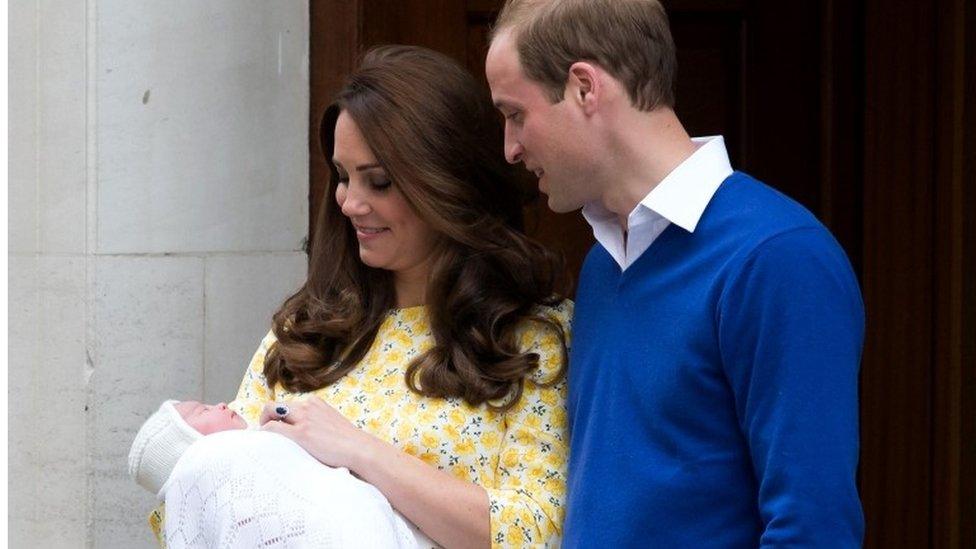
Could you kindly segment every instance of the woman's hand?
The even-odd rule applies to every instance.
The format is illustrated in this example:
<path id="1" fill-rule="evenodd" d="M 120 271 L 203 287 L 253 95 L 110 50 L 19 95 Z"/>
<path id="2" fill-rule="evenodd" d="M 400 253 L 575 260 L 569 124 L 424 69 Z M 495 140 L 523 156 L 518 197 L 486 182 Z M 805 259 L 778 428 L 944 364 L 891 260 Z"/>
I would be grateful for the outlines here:
<path id="1" fill-rule="evenodd" d="M 317 397 L 313 396 L 302 402 L 287 402 L 288 412 L 283 419 L 275 412 L 276 402 L 266 403 L 260 418 L 262 429 L 279 433 L 291 439 L 324 464 L 335 467 L 345 467 L 381 491 L 393 506 L 443 547 L 486 547 L 490 546 L 489 497 L 484 487 L 458 478 L 440 470 L 356 427 L 336 410 Z"/>
<path id="2" fill-rule="evenodd" d="M 260 421 L 263 430 L 279 433 L 294 441 L 322 463 L 334 467 L 345 467 L 354 471 L 360 454 L 378 441 L 373 436 L 357 427 L 331 406 L 319 398 L 312 396 L 304 401 L 292 401 L 287 403 L 288 413 L 282 418 L 274 411 L 278 403 L 273 402 L 266 404 L 262 411 Z"/>

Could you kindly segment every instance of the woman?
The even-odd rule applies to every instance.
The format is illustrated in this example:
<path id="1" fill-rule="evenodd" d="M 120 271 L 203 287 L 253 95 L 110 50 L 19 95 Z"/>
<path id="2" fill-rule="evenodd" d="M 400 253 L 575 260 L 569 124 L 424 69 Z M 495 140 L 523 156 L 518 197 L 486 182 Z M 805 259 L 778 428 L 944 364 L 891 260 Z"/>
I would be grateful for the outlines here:
<path id="1" fill-rule="evenodd" d="M 332 161 L 331 199 L 323 205 L 312 245 L 308 281 L 274 316 L 272 330 L 254 357 L 232 406 L 248 419 L 292 439 L 325 465 L 347 468 L 380 490 L 395 508 L 439 544 L 449 547 L 555 545 L 561 529 L 567 439 L 564 409 L 566 332 L 571 305 L 555 296 L 560 265 L 553 254 L 521 233 L 521 196 L 503 160 L 500 124 L 487 96 L 464 69 L 443 55 L 417 47 L 393 46 L 372 50 L 349 80 L 322 123 L 322 142 Z M 288 401 L 288 414 L 280 418 L 273 404 Z"/>

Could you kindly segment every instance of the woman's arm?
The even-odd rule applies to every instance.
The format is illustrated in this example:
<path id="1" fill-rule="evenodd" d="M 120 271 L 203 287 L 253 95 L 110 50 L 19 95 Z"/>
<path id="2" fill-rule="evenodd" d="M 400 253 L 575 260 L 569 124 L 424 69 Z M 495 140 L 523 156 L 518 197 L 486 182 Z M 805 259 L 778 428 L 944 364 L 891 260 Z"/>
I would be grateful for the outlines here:
<path id="1" fill-rule="evenodd" d="M 490 547 L 489 500 L 486 490 L 478 485 L 458 478 L 444 471 L 435 468 L 417 458 L 374 438 L 378 443 L 373 451 L 364 451 L 358 471 L 363 470 L 361 476 L 382 491 L 394 506 L 430 537 L 445 547 Z"/>
<path id="2" fill-rule="evenodd" d="M 566 409 L 566 378 L 553 386 L 538 385 L 527 380 L 521 400 L 504 415 L 505 435 L 500 447 L 491 486 L 486 486 L 489 497 L 491 540 L 495 547 L 558 547 L 563 525 L 569 436 Z M 532 376 L 536 382 L 551 380 L 564 363 L 566 354 L 553 328 L 530 325 L 521 334 L 521 348 L 539 355 L 540 367 Z M 562 305 L 542 312 L 562 326 L 569 346 L 571 302 L 566 301 Z"/>
<path id="3" fill-rule="evenodd" d="M 494 450 L 496 469 L 484 487 L 465 481 L 439 469 L 356 427 L 339 412 L 318 398 L 312 397 L 303 402 L 289 402 L 289 413 L 280 422 L 271 405 L 265 407 L 260 421 L 264 428 L 284 435 L 295 441 L 320 461 L 331 466 L 346 467 L 380 490 L 396 508 L 435 541 L 447 547 L 479 547 L 492 546 L 515 547 L 556 545 L 561 534 L 568 439 L 565 409 L 565 379 L 554 386 L 539 385 L 527 379 L 521 400 L 504 415 L 505 434 L 501 444 Z M 540 366 L 534 376 L 534 381 L 544 381 L 560 370 L 566 355 L 555 330 L 530 323 L 520 336 L 521 348 L 539 354 Z M 567 304 L 553 314 L 568 336 L 571 304 Z"/>
<path id="4" fill-rule="evenodd" d="M 230 405 L 250 423 L 259 423 L 294 440 L 319 461 L 335 467 L 346 467 L 381 491 L 392 505 L 430 537 L 445 547 L 489 547 L 489 498 L 485 489 L 433 467 L 390 444 L 356 427 L 337 411 L 319 398 L 312 397 L 303 402 L 290 401 L 287 422 L 269 420 L 278 419 L 273 412 L 274 393 L 267 385 L 263 375 L 264 360 L 275 339 L 269 332 L 254 355 L 242 381 L 237 397 Z"/>

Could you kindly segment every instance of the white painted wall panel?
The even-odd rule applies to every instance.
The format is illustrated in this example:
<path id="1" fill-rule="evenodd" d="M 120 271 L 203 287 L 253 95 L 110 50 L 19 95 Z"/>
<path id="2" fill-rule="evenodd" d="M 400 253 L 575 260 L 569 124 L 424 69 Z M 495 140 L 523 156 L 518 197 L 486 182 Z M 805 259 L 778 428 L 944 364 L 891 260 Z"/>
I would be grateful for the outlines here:
<path id="1" fill-rule="evenodd" d="M 9 428 L 10 514 L 17 539 L 40 539 L 44 532 L 58 531 L 59 539 L 83 543 L 87 535 L 84 523 L 87 511 L 87 445 L 84 372 L 86 312 L 85 260 L 81 256 L 11 256 L 9 263 L 10 289 L 10 313 Z M 57 540 L 50 545 L 33 543 L 27 546 L 62 546 Z"/>
<path id="2" fill-rule="evenodd" d="M 247 0 L 150 2 L 146 0 L 14 0 L 10 6 L 10 108 L 9 405 L 10 547 L 153 547 L 145 517 L 156 501 L 127 477 L 126 458 L 135 431 L 164 398 L 229 398 L 274 309 L 304 278 L 305 256 L 298 250 L 307 228 L 308 1 L 270 2 Z"/>
<path id="3" fill-rule="evenodd" d="M 98 549 L 158 549 L 159 546 L 148 527 L 144 516 L 140 524 L 129 521 L 100 517 L 95 519 L 91 527 L 92 531 L 92 542 L 91 547 Z"/>
<path id="4" fill-rule="evenodd" d="M 38 535 L 37 533 L 36 522 L 11 515 L 8 522 L 8 536 L 7 540 L 10 548 L 15 549 L 33 547 Z"/>
<path id="5" fill-rule="evenodd" d="M 37 60 L 37 13 L 35 3 L 23 0 L 9 2 L 8 11 L 8 193 L 8 253 L 33 253 L 37 251 L 37 199 L 36 195 L 37 143 L 37 97 L 38 85 L 36 72 Z"/>
<path id="6" fill-rule="evenodd" d="M 210 402 L 230 401 L 235 395 L 247 365 L 261 340 L 270 329 L 271 317 L 287 297 L 296 291 L 305 280 L 307 261 L 303 253 L 244 256 L 220 256 L 207 259 L 206 295 L 207 321 L 205 385 L 204 399 Z"/>
<path id="7" fill-rule="evenodd" d="M 39 206 L 37 234 L 40 252 L 81 254 L 86 251 L 87 111 L 86 75 L 87 11 L 86 3 L 75 0 L 38 0 L 39 30 L 37 76 L 40 84 L 38 88 L 38 136 L 37 181 Z"/>
<path id="8" fill-rule="evenodd" d="M 15 256 L 8 258 L 8 327 L 8 474 L 10 478 L 8 485 L 8 514 L 11 532 L 31 528 L 36 517 L 37 439 L 33 435 L 32 423 L 36 399 L 34 392 L 35 373 L 38 369 L 37 348 L 39 343 L 37 302 L 38 298 L 37 275 L 37 259 L 33 256 L 22 257 Z"/>
<path id="9" fill-rule="evenodd" d="M 87 501 L 87 458 L 88 454 L 85 371 L 87 312 L 86 259 L 80 256 L 42 256 L 38 260 L 38 298 L 36 305 L 39 327 L 33 418 L 28 422 L 36 439 L 37 493 L 36 521 L 49 525 L 58 525 L 67 539 L 84 539 L 86 531 L 77 529 L 80 520 L 83 525 L 87 510 L 78 503 Z"/>
<path id="10" fill-rule="evenodd" d="M 42 521 L 34 525 L 33 536 L 29 544 L 18 546 L 10 545 L 14 547 L 56 549 L 80 549 L 88 547 L 86 536 L 88 526 L 84 520 L 71 517 L 54 522 Z M 147 544 L 146 549 L 151 548 Z"/>
<path id="11" fill-rule="evenodd" d="M 146 529 L 146 516 L 155 505 L 154 497 L 133 482 L 127 475 L 127 454 L 138 427 L 167 398 L 198 398 L 202 390 L 203 374 L 203 259 L 191 257 L 97 257 L 93 296 L 95 338 L 93 349 L 94 371 L 91 388 L 92 411 L 90 432 L 92 479 L 92 514 L 96 521 L 127 524 L 134 535 Z"/>
<path id="12" fill-rule="evenodd" d="M 99 144 L 98 251 L 104 253 L 230 251 L 298 251 L 307 224 L 307 11 L 302 2 L 286 3 L 257 0 L 194 1 L 103 0 L 99 3 L 98 140 Z"/>
<path id="13" fill-rule="evenodd" d="M 96 258 L 93 298 L 95 335 L 92 353 L 95 366 L 92 387 L 97 427 L 94 437 L 97 451 L 106 451 L 117 442 L 112 435 L 117 429 L 131 428 L 133 422 L 128 416 L 148 416 L 163 399 L 200 396 L 203 381 L 204 311 L 203 299 L 204 259 L 195 257 L 152 257 L 104 256 Z"/>

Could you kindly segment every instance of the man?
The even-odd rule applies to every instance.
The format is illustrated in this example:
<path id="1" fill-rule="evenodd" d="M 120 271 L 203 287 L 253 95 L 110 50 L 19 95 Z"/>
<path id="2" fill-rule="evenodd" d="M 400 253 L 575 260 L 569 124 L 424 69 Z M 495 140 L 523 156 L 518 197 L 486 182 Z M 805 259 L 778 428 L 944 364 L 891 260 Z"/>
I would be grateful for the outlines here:
<path id="1" fill-rule="evenodd" d="M 569 372 L 571 448 L 567 512 L 563 542 L 566 547 L 859 547 L 863 536 L 863 518 L 855 484 L 858 451 L 857 382 L 864 327 L 863 305 L 855 276 L 843 251 L 822 224 L 797 203 L 741 172 L 732 172 L 722 137 L 691 139 L 672 110 L 675 52 L 665 12 L 656 0 L 509 0 L 498 18 L 485 66 L 494 102 L 506 118 L 505 155 L 535 173 L 553 211 L 566 212 L 581 208 L 598 241 L 588 255 L 580 274 Z"/>

